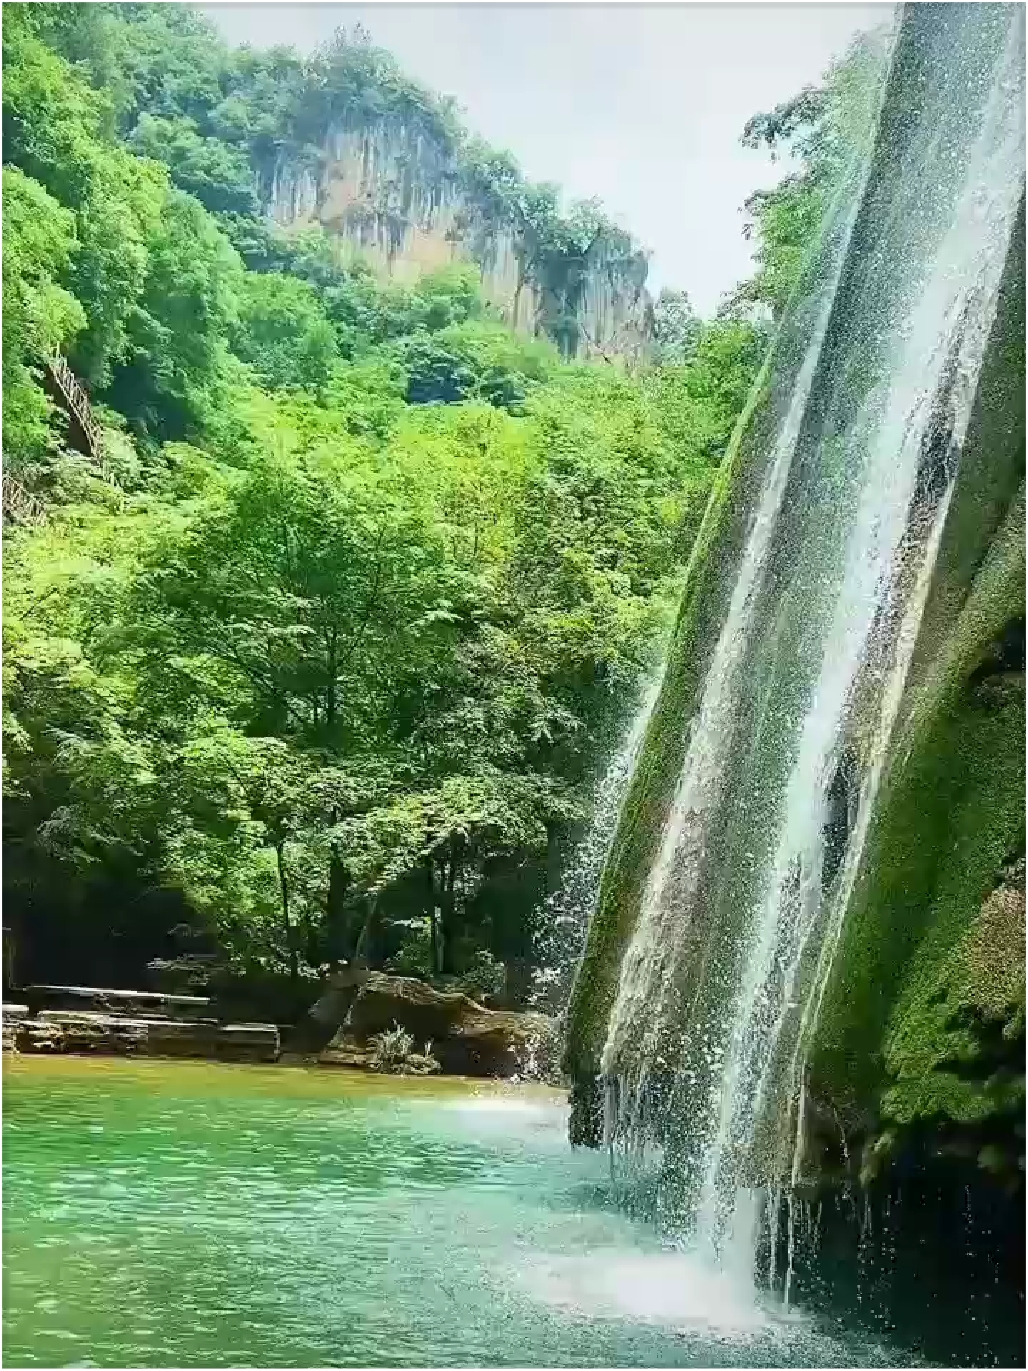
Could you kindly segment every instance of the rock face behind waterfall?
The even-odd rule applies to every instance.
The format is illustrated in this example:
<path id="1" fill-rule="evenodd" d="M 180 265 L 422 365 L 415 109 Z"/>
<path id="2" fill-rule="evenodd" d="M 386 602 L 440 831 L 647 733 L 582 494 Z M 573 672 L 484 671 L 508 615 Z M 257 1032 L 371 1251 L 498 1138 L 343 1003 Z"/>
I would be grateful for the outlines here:
<path id="1" fill-rule="evenodd" d="M 878 783 L 839 938 L 805 1043 L 806 1124 L 800 1181 L 863 1180 L 913 1159 L 940 1159 L 1024 1186 L 1024 963 L 1025 503 L 1024 213 L 1022 196 L 973 393 L 966 429 L 956 441 L 951 435 L 952 387 L 969 382 L 960 366 L 940 365 L 902 548 L 923 548 L 934 509 L 944 518 L 894 722 L 885 739 Z M 917 154 L 918 120 L 941 94 L 936 55 L 982 39 L 1003 7 L 977 19 L 968 6 L 908 8 L 900 26 L 864 184 L 851 190 L 860 208 L 849 224 L 830 218 L 824 243 L 776 343 L 723 463 L 690 564 L 664 685 L 626 802 L 569 1008 L 565 1065 L 573 1080 L 572 1141 L 597 1144 L 604 1128 L 598 1081 L 625 958 L 673 804 L 701 701 L 783 431 L 817 328 L 817 301 L 830 285 L 836 297 L 819 349 L 792 475 L 782 505 L 781 530 L 767 552 L 768 577 L 783 584 L 802 519 L 811 466 L 803 436 L 836 404 L 836 377 L 853 374 L 857 354 L 846 330 L 868 305 L 865 262 L 889 250 L 887 225 L 911 187 L 902 167 Z M 868 719 L 877 717 L 884 670 L 867 657 L 857 675 L 837 744 L 838 770 L 826 777 L 824 888 L 836 880 L 867 771 Z M 701 1002 L 698 978 L 724 932 L 714 897 L 703 899 L 705 874 L 679 866 L 669 876 L 692 902 L 692 924 L 680 950 L 694 1009 Z M 887 621 L 914 582 L 901 565 L 874 632 L 890 649 L 901 630 Z M 725 831 L 714 823 L 696 845 L 706 869 L 729 850 Z M 628 1014 L 615 1056 L 618 1069 L 645 1050 Z M 661 1079 L 651 1040 L 648 1078 Z M 750 723 L 758 704 L 743 692 Z M 879 259 L 899 278 L 907 267 Z M 663 984 L 676 989 L 670 961 Z M 773 1167 L 754 1179 L 774 1181 Z M 645 1028 L 645 1004 L 634 1015 Z"/>

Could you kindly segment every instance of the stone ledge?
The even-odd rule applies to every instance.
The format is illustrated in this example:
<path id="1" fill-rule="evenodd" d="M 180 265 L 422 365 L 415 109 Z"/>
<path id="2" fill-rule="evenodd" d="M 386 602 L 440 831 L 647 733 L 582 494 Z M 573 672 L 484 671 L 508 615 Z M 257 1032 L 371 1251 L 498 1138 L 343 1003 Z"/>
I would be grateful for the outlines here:
<path id="1" fill-rule="evenodd" d="M 272 1024 L 240 1024 L 220 1025 L 213 1021 L 186 1021 L 147 1016 L 132 1017 L 89 1011 L 46 1010 L 33 1017 L 21 1016 L 8 1025 L 5 1016 L 4 1049 L 28 1053 L 88 1053 L 122 1055 L 187 1056 L 229 1060 L 273 1062 L 280 1056 L 279 1028 Z"/>

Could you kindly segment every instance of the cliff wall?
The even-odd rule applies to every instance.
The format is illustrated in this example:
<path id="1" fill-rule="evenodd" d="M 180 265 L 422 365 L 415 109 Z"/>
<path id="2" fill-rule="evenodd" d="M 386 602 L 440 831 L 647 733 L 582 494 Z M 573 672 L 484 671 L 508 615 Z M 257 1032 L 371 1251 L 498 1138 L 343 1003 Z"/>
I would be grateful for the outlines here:
<path id="1" fill-rule="evenodd" d="M 550 337 L 566 356 L 635 359 L 644 355 L 652 339 L 652 302 L 646 289 L 647 259 L 627 235 L 604 223 L 578 241 L 545 242 L 521 207 L 483 193 L 450 141 L 402 117 L 333 121 L 318 148 L 285 149 L 260 173 L 258 191 L 265 213 L 283 228 L 319 223 L 372 265 L 382 277 L 404 284 L 457 261 L 480 267 L 486 299 L 518 333 Z"/>

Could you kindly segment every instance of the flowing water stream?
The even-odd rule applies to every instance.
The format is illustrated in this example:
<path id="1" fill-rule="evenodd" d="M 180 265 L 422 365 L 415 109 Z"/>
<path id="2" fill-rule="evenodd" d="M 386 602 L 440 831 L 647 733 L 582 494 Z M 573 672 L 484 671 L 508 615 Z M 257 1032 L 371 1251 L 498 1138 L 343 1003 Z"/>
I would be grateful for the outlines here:
<path id="1" fill-rule="evenodd" d="M 546 1013 L 559 1014 L 567 1004 L 571 983 L 598 896 L 601 877 L 611 849 L 629 783 L 662 684 L 666 659 L 663 652 L 645 681 L 613 755 L 595 789 L 589 826 L 572 854 L 557 890 L 546 900 L 540 916 L 540 933 L 536 947 L 537 967 L 533 989 L 533 1005 Z"/>

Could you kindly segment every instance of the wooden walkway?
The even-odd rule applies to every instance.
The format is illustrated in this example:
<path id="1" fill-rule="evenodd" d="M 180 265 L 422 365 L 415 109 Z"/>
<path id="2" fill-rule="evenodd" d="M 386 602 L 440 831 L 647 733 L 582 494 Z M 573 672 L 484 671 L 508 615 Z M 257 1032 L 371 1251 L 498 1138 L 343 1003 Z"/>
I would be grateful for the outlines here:
<path id="1" fill-rule="evenodd" d="M 73 445 L 91 460 L 106 477 L 106 468 L 104 460 L 104 439 L 102 427 L 93 416 L 88 394 L 62 354 L 54 352 L 46 361 L 47 375 L 58 402 L 69 416 L 69 437 Z"/>
<path id="2" fill-rule="evenodd" d="M 106 462 L 103 428 L 93 414 L 88 394 L 62 354 L 55 352 L 46 358 L 44 382 L 53 399 L 67 413 L 69 424 L 68 435 L 70 444 L 87 457 L 105 481 L 113 480 Z M 4 522 L 37 525 L 46 521 L 46 507 L 39 498 L 27 490 L 21 483 L 4 471 L 2 478 L 2 513 Z"/>

